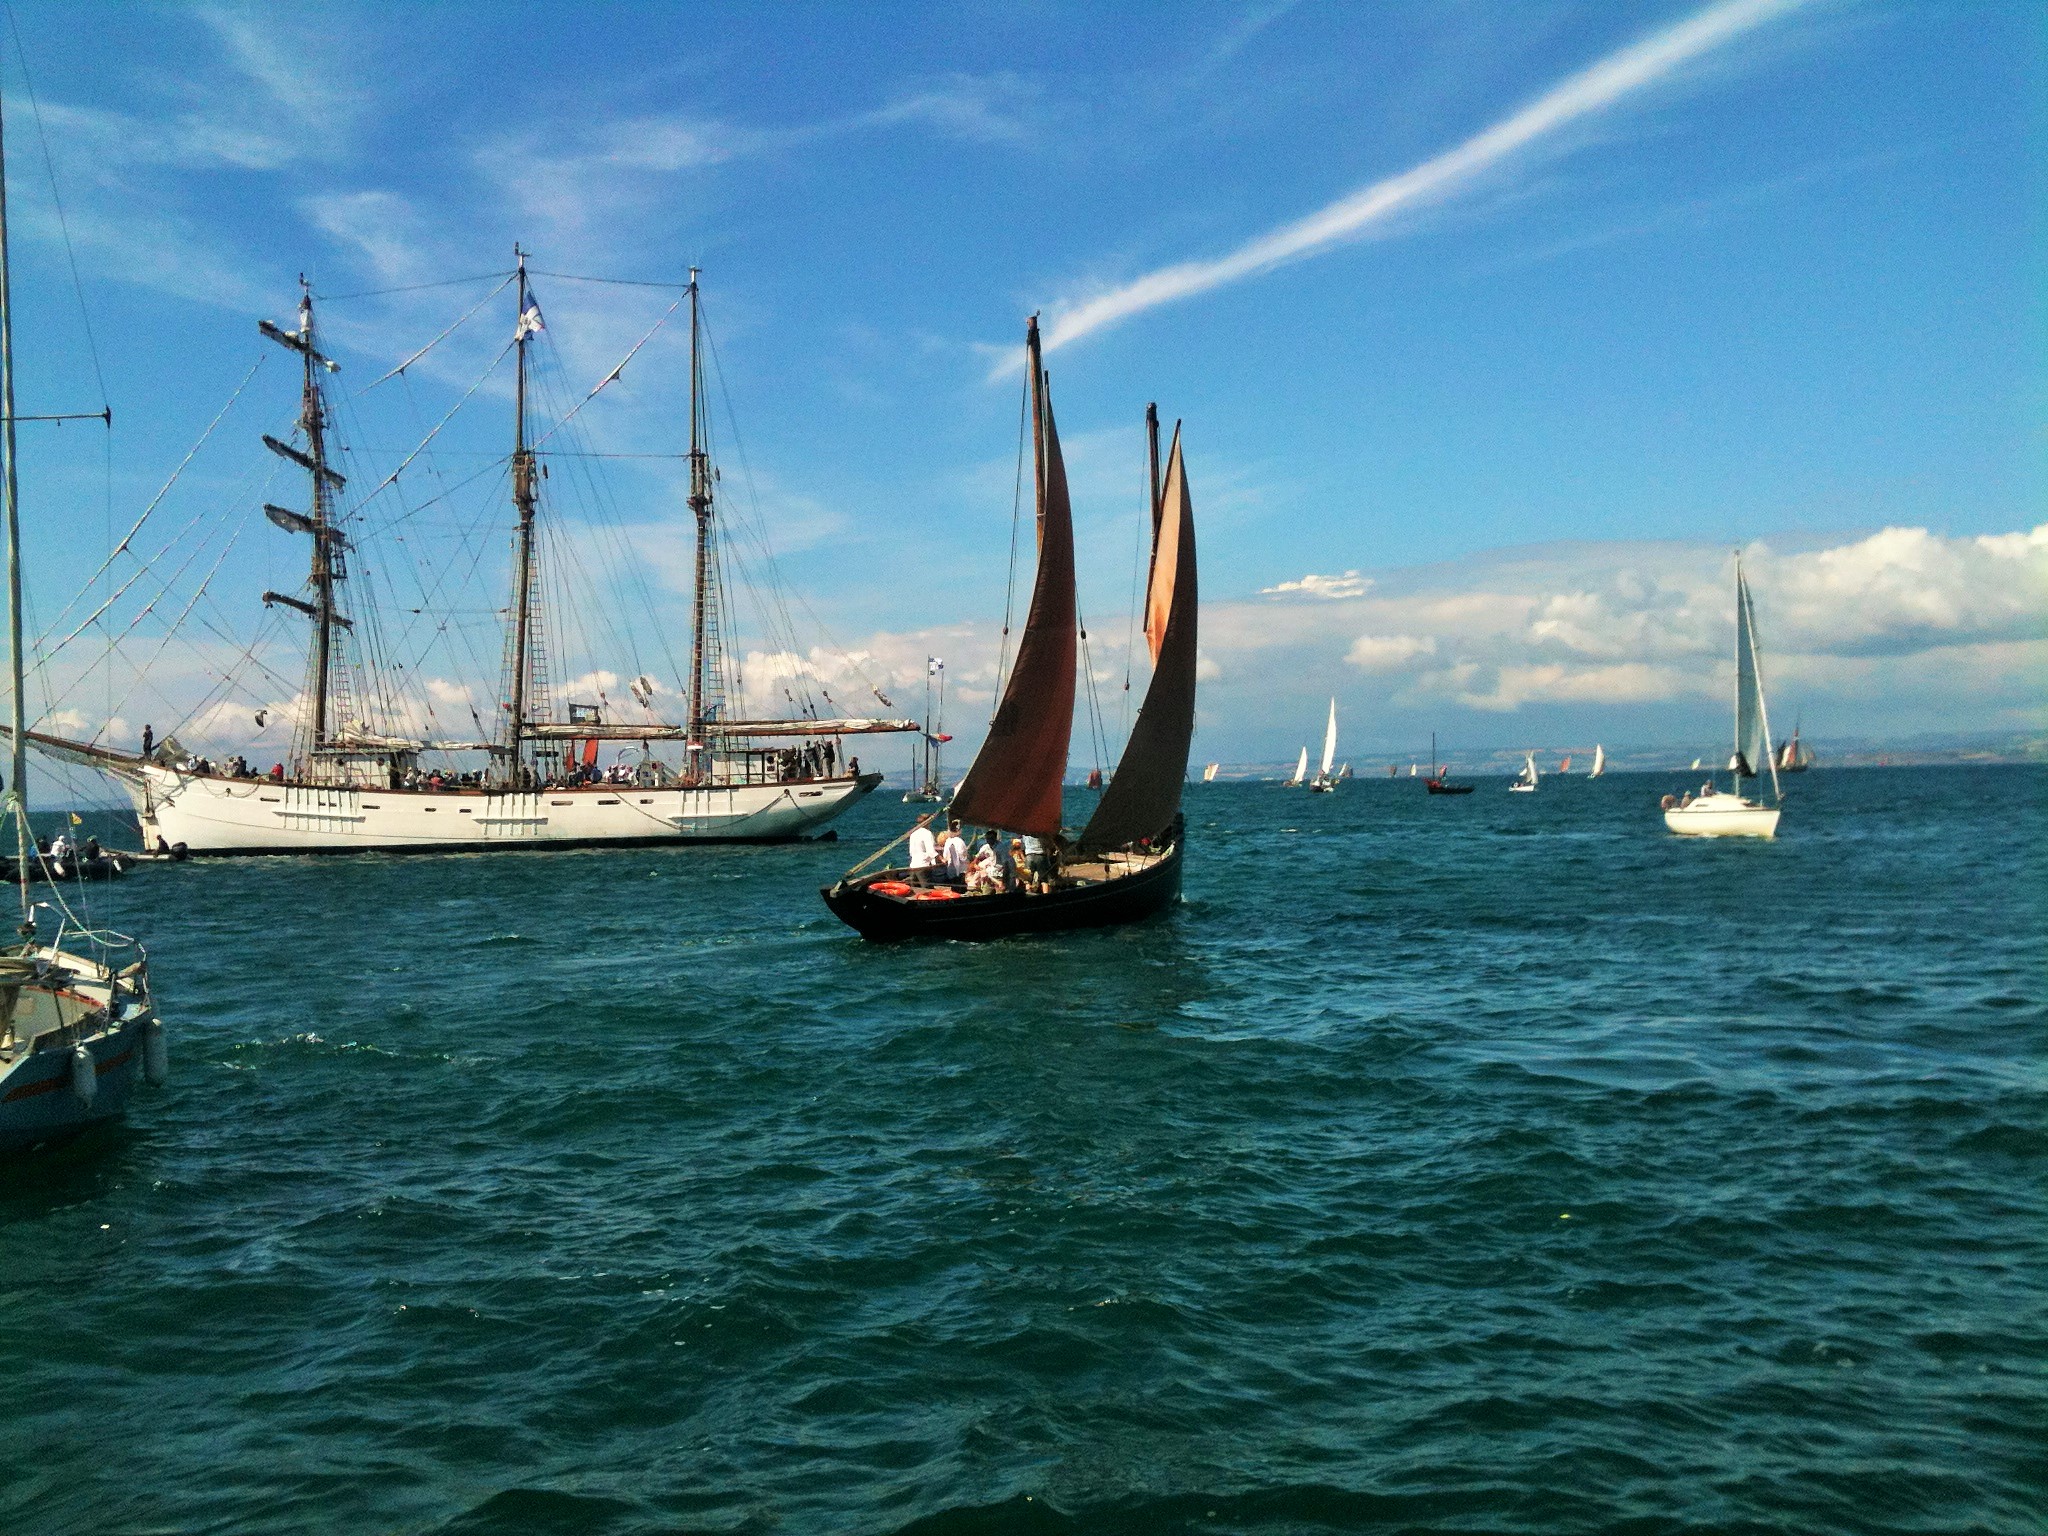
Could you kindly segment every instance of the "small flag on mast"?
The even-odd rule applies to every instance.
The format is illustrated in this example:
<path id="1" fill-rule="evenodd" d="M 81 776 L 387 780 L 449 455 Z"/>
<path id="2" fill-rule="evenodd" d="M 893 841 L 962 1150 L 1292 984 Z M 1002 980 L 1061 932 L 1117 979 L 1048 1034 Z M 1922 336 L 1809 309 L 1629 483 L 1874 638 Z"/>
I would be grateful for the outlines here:
<path id="1" fill-rule="evenodd" d="M 529 287 L 524 307 L 521 312 L 515 333 L 515 341 L 521 340 L 530 335 L 546 329 L 536 297 Z"/>

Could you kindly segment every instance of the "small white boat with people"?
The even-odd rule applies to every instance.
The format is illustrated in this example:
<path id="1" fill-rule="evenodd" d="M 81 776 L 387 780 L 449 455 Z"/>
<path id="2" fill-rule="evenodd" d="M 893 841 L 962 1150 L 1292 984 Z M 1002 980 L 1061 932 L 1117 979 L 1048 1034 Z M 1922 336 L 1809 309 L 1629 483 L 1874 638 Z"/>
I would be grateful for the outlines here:
<path id="1" fill-rule="evenodd" d="M 1665 824 L 1674 833 L 1693 836 L 1737 836 L 1767 838 L 1775 836 L 1782 810 L 1782 793 L 1771 743 L 1760 670 L 1753 604 L 1741 567 L 1739 551 L 1736 558 L 1736 668 L 1734 750 L 1728 763 L 1729 787 L 1721 790 L 1711 777 L 1697 793 L 1663 796 L 1662 806 Z M 1743 780 L 1757 778 L 1759 763 L 1768 770 L 1771 781 L 1771 804 L 1742 795 Z"/>
<path id="2" fill-rule="evenodd" d="M 0 515 L 4 515 L 11 694 L 11 764 L 4 810 L 14 829 L 14 868 L 21 918 L 16 941 L 0 948 L 0 1153 L 20 1152 L 60 1142 L 123 1114 L 138 1076 L 160 1084 L 167 1076 L 167 1043 L 151 1002 L 146 958 L 139 943 L 123 935 L 93 930 L 75 921 L 61 885 L 53 882 L 54 902 L 33 902 L 30 883 L 38 863 L 29 817 L 16 432 L 12 355 L 12 309 L 8 262 L 4 142 L 0 144 L 0 459 Z M 55 933 L 46 943 L 38 936 L 37 913 L 54 913 Z"/>
<path id="3" fill-rule="evenodd" d="M 1526 752 L 1524 766 L 1520 774 L 1508 787 L 1511 792 L 1529 793 L 1536 791 L 1540 779 L 1540 775 L 1533 752 Z"/>
<path id="4" fill-rule="evenodd" d="M 1336 749 L 1337 733 L 1336 704 L 1333 696 L 1330 702 L 1328 718 L 1318 773 L 1308 786 L 1313 792 L 1333 793 L 1339 778 L 1333 773 Z"/>

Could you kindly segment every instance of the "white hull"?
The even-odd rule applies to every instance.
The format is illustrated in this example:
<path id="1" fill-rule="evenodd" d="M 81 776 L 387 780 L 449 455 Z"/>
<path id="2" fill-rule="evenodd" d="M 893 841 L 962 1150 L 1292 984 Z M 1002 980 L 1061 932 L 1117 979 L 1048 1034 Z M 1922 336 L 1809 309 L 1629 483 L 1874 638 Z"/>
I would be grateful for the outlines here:
<path id="1" fill-rule="evenodd" d="M 1715 793 L 1663 811 L 1665 824 L 1673 833 L 1695 836 L 1733 836 L 1769 838 L 1775 835 L 1781 813 L 1780 809 L 1763 806 L 1731 794 Z"/>
<path id="2" fill-rule="evenodd" d="M 484 849 L 724 841 L 792 840 L 820 828 L 874 788 L 882 776 L 683 789 L 611 784 L 514 792 L 494 790 L 381 790 L 203 777 L 147 763 L 140 768 L 141 783 L 121 774 L 140 817 L 146 847 L 163 843 L 197 854 Z"/>

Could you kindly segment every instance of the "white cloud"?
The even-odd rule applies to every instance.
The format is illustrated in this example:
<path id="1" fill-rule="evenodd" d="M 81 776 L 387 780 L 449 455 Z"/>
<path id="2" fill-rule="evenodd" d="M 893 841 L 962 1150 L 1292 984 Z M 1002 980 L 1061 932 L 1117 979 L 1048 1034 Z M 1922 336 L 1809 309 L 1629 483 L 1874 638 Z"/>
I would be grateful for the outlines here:
<path id="1" fill-rule="evenodd" d="M 1184 299 L 1364 237 L 1402 211 L 1452 196 L 1514 156 L 1666 78 L 1675 71 L 1796 8 L 1805 0 L 1720 0 L 1680 22 L 1607 56 L 1463 143 L 1408 170 L 1358 190 L 1308 216 L 1261 235 L 1222 257 L 1177 263 L 1055 311 L 1046 330 L 1045 348 L 1048 352 L 1155 306 Z M 997 373 L 1021 367 L 1013 348 Z"/>
<path id="2" fill-rule="evenodd" d="M 1361 577 L 1359 570 L 1353 569 L 1338 575 L 1307 574 L 1298 580 L 1285 581 L 1273 586 L 1260 589 L 1262 595 L 1286 595 L 1295 594 L 1324 599 L 1343 599 L 1363 596 L 1373 584 L 1370 579 Z"/>
<path id="3" fill-rule="evenodd" d="M 1348 663 L 1366 672 L 1396 672 L 1418 656 L 1433 655 L 1437 648 L 1435 637 L 1420 637 L 1404 634 L 1391 635 L 1360 635 L 1352 643 L 1344 657 Z"/>

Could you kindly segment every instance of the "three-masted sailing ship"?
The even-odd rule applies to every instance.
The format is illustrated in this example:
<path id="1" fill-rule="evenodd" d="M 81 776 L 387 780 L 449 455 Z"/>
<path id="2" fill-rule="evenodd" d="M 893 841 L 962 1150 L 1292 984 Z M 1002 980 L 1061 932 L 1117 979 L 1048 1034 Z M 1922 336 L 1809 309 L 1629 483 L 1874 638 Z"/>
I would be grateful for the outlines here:
<path id="1" fill-rule="evenodd" d="M 1774 838 L 1782 812 L 1782 790 L 1778 777 L 1778 760 L 1772 746 L 1762 683 L 1753 604 L 1737 552 L 1735 564 L 1736 612 L 1734 747 L 1728 765 L 1729 787 L 1722 791 L 1710 778 L 1697 794 L 1663 796 L 1663 817 L 1668 830 L 1682 835 Z M 1768 772 L 1771 783 L 1771 803 L 1744 797 L 1743 780 L 1757 777 L 1761 771 Z"/>
<path id="2" fill-rule="evenodd" d="M 950 804 L 953 819 L 989 830 L 996 846 L 1009 834 L 1033 838 L 1043 852 L 1019 869 L 995 868 L 978 889 L 955 887 L 928 869 L 857 870 L 820 892 L 830 909 L 869 940 L 926 937 L 980 939 L 1132 922 L 1163 910 L 1179 893 L 1183 855 L 1182 801 L 1195 713 L 1198 597 L 1194 522 L 1178 428 L 1159 484 L 1156 411 L 1146 413 L 1154 473 L 1151 495 L 1152 540 L 1143 629 L 1155 669 L 1123 754 L 1085 825 L 1071 837 L 1063 827 L 1063 792 L 1076 694 L 1078 616 L 1071 505 L 1035 319 L 1026 329 L 1039 560 L 1023 636 L 982 747 Z"/>
<path id="3" fill-rule="evenodd" d="M 13 306 L 9 266 L 4 144 L 0 144 L 0 462 L 0 522 L 4 522 L 9 661 L 11 770 L 3 813 L 13 824 L 13 868 L 21 908 L 16 940 L 0 948 L 0 1153 L 20 1152 L 65 1140 L 124 1112 L 138 1078 L 161 1083 L 167 1071 L 167 1041 L 151 1000 L 146 955 L 134 940 L 102 930 L 77 928 L 61 891 L 47 910 L 33 900 L 29 886 L 38 862 L 29 817 L 22 591 L 12 333 Z M 53 911 L 56 930 L 45 942 L 38 933 L 37 910 Z"/>
<path id="4" fill-rule="evenodd" d="M 516 252 L 512 445 L 507 467 L 514 530 L 497 727 L 469 739 L 431 739 L 394 730 L 375 718 L 380 686 L 365 674 L 379 649 L 346 602 L 358 528 L 348 479 L 336 465 L 327 379 L 339 367 L 322 349 L 311 288 L 303 282 L 295 328 L 261 322 L 261 335 L 294 354 L 301 374 L 300 408 L 292 441 L 264 435 L 264 447 L 306 475 L 304 509 L 265 505 L 268 520 L 309 545 L 309 575 L 300 593 L 264 591 L 263 604 L 301 614 L 307 625 L 307 669 L 289 757 L 269 769 L 214 761 L 167 739 L 136 752 L 36 731 L 28 739 L 43 752 L 105 771 L 129 793 L 147 847 L 198 854 L 479 849 L 789 840 L 817 830 L 882 782 L 880 772 L 860 772 L 847 738 L 919 729 L 915 721 L 872 718 L 745 719 L 733 714 L 735 691 L 722 670 L 722 629 L 729 624 L 717 534 L 719 477 L 711 459 L 697 270 L 690 271 L 690 426 L 687 501 L 695 536 L 688 673 L 676 690 L 685 718 L 666 722 L 652 712 L 658 686 L 643 673 L 630 686 L 638 710 L 604 699 L 572 703 L 550 671 L 537 533 L 544 522 L 548 456 L 530 418 L 528 349 L 546 328 L 529 281 L 525 252 Z M 604 748 L 638 750 L 638 761 L 599 766 Z"/>

